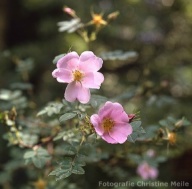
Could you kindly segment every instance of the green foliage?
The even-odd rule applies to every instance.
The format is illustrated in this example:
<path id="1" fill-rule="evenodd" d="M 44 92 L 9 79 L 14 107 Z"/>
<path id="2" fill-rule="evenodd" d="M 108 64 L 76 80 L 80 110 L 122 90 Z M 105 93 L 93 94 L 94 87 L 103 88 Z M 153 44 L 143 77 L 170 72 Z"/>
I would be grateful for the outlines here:
<path id="1" fill-rule="evenodd" d="M 68 189 L 87 188 L 99 189 L 98 180 L 109 180 L 113 182 L 121 182 L 126 180 L 135 181 L 142 181 L 136 174 L 136 167 L 144 161 L 160 170 L 158 180 L 169 182 L 171 180 L 191 180 L 191 173 L 189 167 L 191 156 L 191 114 L 192 80 L 191 73 L 192 47 L 191 43 L 192 25 L 192 1 L 141 1 L 137 0 L 119 1 L 91 1 L 81 2 L 66 0 L 65 4 L 75 10 L 75 16 L 67 15 L 62 13 L 63 2 L 55 1 L 30 0 L 26 1 L 21 1 L 12 1 L 13 11 L 9 11 L 9 3 L 4 3 L 3 11 L 0 11 L 3 25 L 10 26 L 0 31 L 0 48 L 8 48 L 0 53 L 1 68 L 0 73 L 0 131 L 1 135 L 0 142 L 0 189 L 29 189 L 33 188 L 40 189 L 59 189 L 64 188 Z M 64 87 L 57 85 L 51 75 L 53 67 L 68 51 L 76 51 L 80 53 L 85 50 L 91 50 L 104 60 L 102 70 L 105 80 L 99 92 L 91 95 L 91 100 L 88 104 L 71 103 L 64 100 L 63 95 Z M 108 100 L 121 103 L 128 113 L 134 113 L 133 110 L 140 110 L 140 118 L 131 120 L 133 131 L 124 144 L 108 144 L 97 136 L 89 118 Z M 94 23 L 94 17 L 96 13 L 101 16 L 99 22 L 104 21 L 107 25 L 99 25 Z M 147 152 L 150 148 L 155 152 L 151 157 Z M 86 166 L 86 177 L 78 177 L 79 174 L 85 174 L 85 164 Z M 2 32 L 6 30 L 6 38 L 2 37 Z M 61 54 L 54 58 L 51 65 L 51 60 L 57 53 Z M 121 13 L 117 18 L 117 10 Z M 23 30 L 25 30 L 25 34 L 20 36 Z M 17 16 L 11 17 L 10 12 Z M 54 182 L 58 180 L 65 179 L 60 182 Z M 181 164 L 184 169 L 179 169 Z M 66 33 L 58 33 L 57 30 Z"/>
<path id="2" fill-rule="evenodd" d="M 62 123 L 70 119 L 74 118 L 77 114 L 72 112 L 73 113 L 66 113 L 62 115 L 59 119 L 60 122 Z"/>
<path id="3" fill-rule="evenodd" d="M 61 54 L 57 56 L 53 59 L 53 63 L 56 64 L 58 60 L 64 56 L 66 54 Z"/>
<path id="4" fill-rule="evenodd" d="M 34 165 L 35 166 L 38 168 L 43 168 L 47 162 L 49 159 L 50 161 L 50 156 L 48 152 L 44 148 L 40 147 L 36 147 L 38 148 L 33 150 L 27 150 L 29 151 L 25 152 L 24 157 L 26 165 L 27 164 L 32 162 Z"/>
<path id="5" fill-rule="evenodd" d="M 137 59 L 138 55 L 138 53 L 133 51 L 124 52 L 121 50 L 115 50 L 115 51 L 103 53 L 101 54 L 101 58 L 104 60 L 124 60 L 131 61 L 131 62 L 136 59 Z"/>
<path id="6" fill-rule="evenodd" d="M 132 134 L 128 136 L 128 141 L 133 142 L 133 143 L 141 136 L 146 133 L 142 126 L 141 127 L 142 122 L 140 121 L 134 121 L 130 123 L 132 124 L 131 125 L 133 129 L 133 130 Z"/>
<path id="7" fill-rule="evenodd" d="M 84 158 L 84 153 L 83 155 L 81 150 L 80 152 L 79 150 L 81 146 L 78 147 L 78 149 L 74 146 L 72 144 L 68 143 L 65 142 L 63 150 L 66 156 L 63 158 L 61 162 L 59 162 L 59 166 L 48 174 L 51 175 L 56 176 L 56 180 L 58 180 L 63 179 L 68 177 L 72 174 L 84 174 L 85 172 L 82 166 L 85 166 L 86 163 L 85 162 L 83 156 Z"/>

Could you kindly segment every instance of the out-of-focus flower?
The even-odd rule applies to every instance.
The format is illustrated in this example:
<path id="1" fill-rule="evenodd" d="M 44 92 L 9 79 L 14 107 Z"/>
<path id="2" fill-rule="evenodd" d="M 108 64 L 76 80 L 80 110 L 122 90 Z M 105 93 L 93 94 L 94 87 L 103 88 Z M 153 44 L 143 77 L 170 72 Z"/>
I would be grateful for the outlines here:
<path id="1" fill-rule="evenodd" d="M 152 179 L 156 179 L 158 175 L 158 169 L 155 167 L 150 166 L 147 162 L 144 162 L 140 164 L 137 169 L 137 174 L 144 180 Z"/>
<path id="2" fill-rule="evenodd" d="M 127 140 L 128 134 L 129 136 L 132 132 L 132 128 L 130 124 L 129 123 L 129 119 L 121 104 L 117 103 L 113 103 L 109 101 L 105 103 L 105 104 L 98 112 L 98 114 L 95 114 L 91 116 L 91 123 L 92 123 L 97 134 L 104 140 L 109 143 L 115 144 L 116 143 L 123 143 Z"/>
<path id="3" fill-rule="evenodd" d="M 46 187 L 47 183 L 42 179 L 40 179 L 33 183 L 34 187 L 35 185 L 35 189 L 46 189 Z"/>
<path id="4" fill-rule="evenodd" d="M 155 157 L 155 151 L 153 149 L 149 149 L 148 151 L 147 149 L 146 155 L 151 158 Z"/>
<path id="5" fill-rule="evenodd" d="M 62 21 L 57 23 L 57 24 L 59 27 L 59 32 L 68 31 L 66 32 L 71 33 L 77 30 L 78 29 L 83 27 L 84 26 L 82 22 L 81 24 L 81 20 L 79 18 L 75 18 L 69 21 Z"/>
<path id="6" fill-rule="evenodd" d="M 76 17 L 76 12 L 72 9 L 68 7 L 65 6 L 63 9 L 63 11 L 73 17 Z"/>
<path id="7" fill-rule="evenodd" d="M 103 19 L 103 15 L 102 14 L 98 14 L 92 13 L 92 19 L 90 23 L 94 25 L 98 28 L 102 26 L 103 25 L 107 25 L 107 21 L 106 21 Z"/>
<path id="8" fill-rule="evenodd" d="M 99 89 L 101 84 L 104 80 L 104 75 L 97 71 L 102 67 L 103 61 L 103 60 L 95 55 L 93 52 L 89 51 L 84 51 L 80 56 L 75 52 L 71 52 L 67 54 L 63 57 L 58 60 L 57 65 L 57 69 L 56 69 L 52 72 L 52 76 L 56 78 L 58 82 L 65 83 L 69 83 L 67 87 L 64 95 L 66 100 L 70 102 L 74 102 L 76 100 L 80 101 L 82 103 L 87 103 L 90 99 L 90 88 L 93 89 Z"/>

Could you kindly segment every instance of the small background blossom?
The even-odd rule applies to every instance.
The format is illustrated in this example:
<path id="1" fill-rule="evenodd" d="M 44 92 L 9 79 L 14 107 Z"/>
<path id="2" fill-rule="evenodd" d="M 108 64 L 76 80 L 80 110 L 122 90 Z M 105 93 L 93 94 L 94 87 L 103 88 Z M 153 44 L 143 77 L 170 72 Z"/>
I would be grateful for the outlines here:
<path id="1" fill-rule="evenodd" d="M 155 167 L 150 166 L 147 162 L 144 162 L 142 163 L 138 166 L 137 171 L 138 175 L 142 177 L 141 178 L 144 180 L 151 179 L 156 179 L 158 175 L 158 169 Z"/>

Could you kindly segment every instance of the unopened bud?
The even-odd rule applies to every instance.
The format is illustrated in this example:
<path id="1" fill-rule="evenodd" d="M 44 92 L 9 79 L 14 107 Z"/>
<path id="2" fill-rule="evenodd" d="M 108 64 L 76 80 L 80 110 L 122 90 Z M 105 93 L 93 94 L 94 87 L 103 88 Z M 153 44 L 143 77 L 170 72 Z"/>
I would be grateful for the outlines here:
<path id="1" fill-rule="evenodd" d="M 119 12 L 117 11 L 110 13 L 107 18 L 110 20 L 112 20 L 116 19 L 119 14 Z"/>
<path id="2" fill-rule="evenodd" d="M 75 11 L 72 9 L 68 7 L 64 7 L 63 10 L 63 11 L 73 17 L 77 16 L 76 15 Z"/>
<path id="3" fill-rule="evenodd" d="M 183 120 L 180 120 L 175 123 L 175 127 L 179 127 L 178 128 L 182 126 L 183 124 Z"/>
<path id="4" fill-rule="evenodd" d="M 129 122 L 130 122 L 137 116 L 135 114 L 128 114 Z"/>

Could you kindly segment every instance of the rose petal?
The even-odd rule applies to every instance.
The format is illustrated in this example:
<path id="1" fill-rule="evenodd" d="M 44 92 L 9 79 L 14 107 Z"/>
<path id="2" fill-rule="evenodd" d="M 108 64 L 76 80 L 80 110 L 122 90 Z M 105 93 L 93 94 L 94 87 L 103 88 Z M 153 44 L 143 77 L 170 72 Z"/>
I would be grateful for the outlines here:
<path id="1" fill-rule="evenodd" d="M 93 75 L 94 73 L 94 80 L 95 84 L 98 88 L 99 90 L 101 83 L 103 83 L 104 79 L 104 77 L 102 73 L 98 72 L 94 72 Z"/>
<path id="2" fill-rule="evenodd" d="M 158 175 L 158 170 L 154 167 L 150 167 L 149 173 L 149 177 L 152 179 L 155 179 Z"/>
<path id="3" fill-rule="evenodd" d="M 115 121 L 115 122 L 119 123 L 117 122 L 123 122 L 128 123 L 129 121 L 129 119 L 126 113 L 126 112 L 121 110 L 116 107 L 118 109 L 113 109 L 112 113 L 111 111 L 111 116 Z"/>
<path id="4" fill-rule="evenodd" d="M 80 61 L 79 65 L 79 69 L 80 69 L 85 72 L 95 72 L 97 71 L 102 67 L 103 61 L 102 59 L 94 55 L 94 53 L 90 51 L 87 51 L 83 52 L 80 56 L 79 62 Z"/>
<path id="5" fill-rule="evenodd" d="M 122 144 L 123 143 L 127 140 L 128 134 L 129 136 L 132 132 L 132 128 L 129 124 L 123 123 L 124 124 L 116 125 L 109 131 L 109 135 L 115 140 L 117 141 L 117 142 Z"/>
<path id="6" fill-rule="evenodd" d="M 99 89 L 102 82 L 103 82 L 104 78 L 103 74 L 102 74 L 98 72 L 92 73 L 93 72 L 89 72 L 85 74 L 82 81 L 82 85 L 87 88 L 98 89 Z"/>
<path id="7" fill-rule="evenodd" d="M 83 86 L 84 87 L 89 88 L 93 88 L 95 86 L 94 79 L 94 74 L 90 72 L 89 72 L 85 74 L 82 81 L 81 82 Z"/>
<path id="8" fill-rule="evenodd" d="M 101 120 L 106 117 L 110 117 L 110 115 L 113 110 L 113 103 L 109 101 L 107 101 L 103 107 L 98 111 L 98 114 Z"/>
<path id="9" fill-rule="evenodd" d="M 90 93 L 89 89 L 85 88 L 80 84 L 82 83 L 76 82 L 72 82 L 70 83 L 69 83 L 66 89 L 65 94 L 65 99 L 70 102 L 74 102 L 76 99 L 80 101 L 80 102 L 84 104 L 88 102 L 90 99 Z"/>
<path id="10" fill-rule="evenodd" d="M 103 136 L 104 130 L 101 124 L 101 121 L 98 115 L 96 114 L 95 114 L 90 117 L 91 123 L 92 123 L 94 127 L 96 132 L 97 132 L 97 134 L 101 136 L 102 134 Z"/>
<path id="11" fill-rule="evenodd" d="M 78 94 L 77 98 L 79 101 L 80 102 L 84 104 L 88 103 L 90 99 L 90 90 L 88 88 L 84 88 L 80 83 L 79 86 Z"/>
<path id="12" fill-rule="evenodd" d="M 58 82 L 64 83 L 68 83 L 72 82 L 73 76 L 72 78 L 72 73 L 68 70 L 60 68 L 61 69 L 56 69 L 52 72 L 52 76 L 56 78 Z"/>
<path id="13" fill-rule="evenodd" d="M 101 136 L 102 138 L 103 139 L 107 142 L 112 144 L 116 144 L 119 143 L 108 134 L 110 133 L 105 133 Z"/>
<path id="14" fill-rule="evenodd" d="M 76 86 L 76 82 L 72 82 L 68 84 L 65 91 L 65 95 L 64 95 L 66 100 L 70 102 L 73 102 L 77 99 L 78 93 L 79 90 L 77 84 Z"/>
<path id="15" fill-rule="evenodd" d="M 57 68 L 63 68 L 71 70 L 77 69 L 76 68 L 79 64 L 79 55 L 75 52 L 71 52 L 67 54 L 63 57 L 58 60 L 57 64 Z"/>

